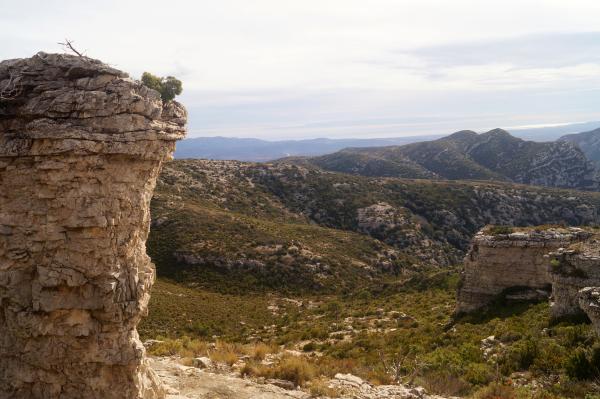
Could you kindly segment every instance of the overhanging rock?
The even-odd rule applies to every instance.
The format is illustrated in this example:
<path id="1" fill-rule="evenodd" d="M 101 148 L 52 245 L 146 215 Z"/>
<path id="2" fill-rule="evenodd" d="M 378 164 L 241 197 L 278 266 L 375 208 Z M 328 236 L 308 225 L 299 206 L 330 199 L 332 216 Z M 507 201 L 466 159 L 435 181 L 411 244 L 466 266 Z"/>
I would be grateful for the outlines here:
<path id="1" fill-rule="evenodd" d="M 170 157 L 177 141 L 185 135 L 186 110 L 176 102 L 163 104 L 158 93 L 127 77 L 124 73 L 91 58 L 41 53 L 31 58 L 0 62 L 0 398 L 158 398 L 164 396 L 159 382 L 146 366 L 136 327 L 146 310 L 155 271 L 144 249 L 149 227 L 149 203 L 162 162 Z"/>

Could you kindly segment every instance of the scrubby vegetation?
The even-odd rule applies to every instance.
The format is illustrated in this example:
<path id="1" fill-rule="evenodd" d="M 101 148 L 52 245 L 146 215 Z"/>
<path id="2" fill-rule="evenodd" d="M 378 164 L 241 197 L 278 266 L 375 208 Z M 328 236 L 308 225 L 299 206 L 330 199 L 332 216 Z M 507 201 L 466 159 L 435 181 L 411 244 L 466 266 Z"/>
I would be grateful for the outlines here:
<path id="1" fill-rule="evenodd" d="M 509 226 L 490 226 L 488 230 L 488 233 L 492 235 L 510 234 L 514 232 L 514 228 L 513 228 Z"/>
<path id="2" fill-rule="evenodd" d="M 400 272 L 415 265 L 449 265 L 460 262 L 475 232 L 486 224 L 519 225 L 536 225 L 548 223 L 563 223 L 568 225 L 593 224 L 599 222 L 600 194 L 499 184 L 396 179 L 376 179 L 325 172 L 312 168 L 283 164 L 272 165 L 243 163 L 232 161 L 176 161 L 165 166 L 152 205 L 153 224 L 149 242 L 149 251 L 163 275 L 189 282 L 197 269 L 217 279 L 225 273 L 228 281 L 247 281 L 244 290 L 254 287 L 272 289 L 284 282 L 291 286 L 304 284 L 311 289 L 330 286 L 330 282 L 343 283 L 352 279 L 336 277 L 342 275 L 361 280 L 373 272 Z M 224 286 L 215 281 L 213 286 Z"/>
<path id="3" fill-rule="evenodd" d="M 179 289 L 166 297 L 164 288 L 176 288 L 160 281 L 151 299 L 150 314 L 141 327 L 144 337 L 165 339 L 151 350 L 156 354 L 178 354 L 183 357 L 208 356 L 215 361 L 231 365 L 248 355 L 241 372 L 246 375 L 290 380 L 300 385 L 339 373 L 351 373 L 376 384 L 388 384 L 396 381 L 421 385 L 431 392 L 447 395 L 474 395 L 479 398 L 491 398 L 497 392 L 519 398 L 580 398 L 598 389 L 594 382 L 597 375 L 598 341 L 589 324 L 550 323 L 548 303 L 500 305 L 490 313 L 453 320 L 454 296 L 457 280 L 456 272 L 438 272 L 402 280 L 394 279 L 382 284 L 371 284 L 360 290 L 345 294 L 288 298 L 279 296 L 224 296 L 232 303 L 219 302 L 219 294 L 206 293 L 197 289 Z M 186 317 L 191 315 L 207 325 L 223 325 L 217 337 L 194 334 Z M 180 307 L 187 316 L 182 318 L 175 312 L 163 310 L 170 305 Z M 261 363 L 269 354 L 279 354 L 275 362 Z M 171 326 L 159 334 L 155 326 Z M 203 301 L 197 300 L 200 295 L 207 295 Z"/>
<path id="4" fill-rule="evenodd" d="M 166 166 L 151 206 L 153 223 L 147 247 L 160 276 L 152 294 L 149 315 L 139 327 L 143 337 L 164 341 L 151 348 L 152 353 L 179 356 L 188 360 L 201 355 L 250 377 L 286 379 L 317 394 L 330 388 L 322 382 L 336 373 L 350 373 L 376 384 L 402 383 L 422 385 L 434 393 L 485 398 L 582 398 L 597 391 L 594 373 L 585 374 L 597 360 L 594 347 L 598 342 L 589 325 L 579 320 L 550 324 L 548 304 L 498 304 L 490 313 L 454 319 L 455 296 L 462 257 L 472 235 L 487 223 L 496 223 L 495 234 L 508 234 L 516 225 L 596 223 L 600 194 L 492 183 L 380 179 L 326 172 L 310 167 L 283 164 L 269 165 L 203 161 L 177 161 Z"/>
<path id="5" fill-rule="evenodd" d="M 148 72 L 144 72 L 141 79 L 142 83 L 146 86 L 159 92 L 162 100 L 166 102 L 171 101 L 177 96 L 181 94 L 183 89 L 182 82 L 178 79 L 172 76 L 163 77 L 159 77 L 152 74 Z"/>

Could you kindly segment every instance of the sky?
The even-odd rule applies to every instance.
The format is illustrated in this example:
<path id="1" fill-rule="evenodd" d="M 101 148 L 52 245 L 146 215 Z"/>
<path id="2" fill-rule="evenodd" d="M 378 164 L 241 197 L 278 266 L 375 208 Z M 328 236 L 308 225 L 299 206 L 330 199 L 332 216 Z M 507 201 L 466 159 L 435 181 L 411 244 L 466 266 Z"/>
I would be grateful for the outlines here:
<path id="1" fill-rule="evenodd" d="M 555 124 L 600 120 L 600 2 L 596 0 L 473 0 L 223 0 L 171 1 L 23 0 L 0 0 L 0 59 L 27 57 L 39 52 L 63 52 L 60 42 L 67 37 L 90 57 L 98 58 L 138 78 L 144 70 L 161 76 L 174 75 L 183 81 L 185 91 L 178 99 L 189 109 L 189 137 L 207 136 L 259 137 L 265 139 L 367 137 L 388 137 L 441 134 L 464 129 L 481 131 L 489 128 Z"/>

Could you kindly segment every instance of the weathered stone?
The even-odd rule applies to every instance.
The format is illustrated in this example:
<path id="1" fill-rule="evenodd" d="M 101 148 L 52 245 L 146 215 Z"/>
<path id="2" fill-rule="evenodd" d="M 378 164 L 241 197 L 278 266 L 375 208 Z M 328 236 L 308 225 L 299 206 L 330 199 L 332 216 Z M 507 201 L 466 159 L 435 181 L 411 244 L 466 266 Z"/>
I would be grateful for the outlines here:
<path id="1" fill-rule="evenodd" d="M 581 315 L 585 309 L 581 308 L 580 292 L 583 288 L 600 286 L 600 241 L 595 237 L 582 243 L 559 249 L 550 254 L 549 273 L 551 277 L 553 290 L 553 301 L 551 313 L 554 318 L 560 318 Z"/>
<path id="2" fill-rule="evenodd" d="M 500 297 L 517 300 L 531 300 L 548 298 L 552 281 L 547 270 L 549 261 L 546 256 L 549 252 L 589 238 L 591 233 L 579 228 L 564 228 L 537 230 L 527 229 L 509 234 L 491 234 L 489 228 L 485 228 L 475 236 L 471 248 L 464 261 L 464 268 L 458 293 L 456 313 L 470 312 L 484 307 Z"/>
<path id="3" fill-rule="evenodd" d="M 197 368 L 202 368 L 202 369 L 206 368 L 210 368 L 212 366 L 212 362 L 210 358 L 206 357 L 200 357 L 198 358 L 194 358 L 192 361 L 193 366 Z"/>
<path id="4" fill-rule="evenodd" d="M 580 290 L 578 295 L 579 303 L 580 308 L 585 312 L 591 321 L 597 333 L 600 334 L 600 287 L 587 287 Z"/>
<path id="5" fill-rule="evenodd" d="M 163 104 L 158 93 L 129 78 L 124 73 L 91 58 L 40 53 L 31 58 L 0 62 L 0 185 L 0 398 L 161 398 L 164 393 L 157 378 L 147 367 L 136 327 L 146 310 L 155 273 L 153 265 L 144 251 L 149 227 L 149 203 L 162 162 L 171 156 L 176 141 L 184 136 L 185 109 L 176 102 Z"/>

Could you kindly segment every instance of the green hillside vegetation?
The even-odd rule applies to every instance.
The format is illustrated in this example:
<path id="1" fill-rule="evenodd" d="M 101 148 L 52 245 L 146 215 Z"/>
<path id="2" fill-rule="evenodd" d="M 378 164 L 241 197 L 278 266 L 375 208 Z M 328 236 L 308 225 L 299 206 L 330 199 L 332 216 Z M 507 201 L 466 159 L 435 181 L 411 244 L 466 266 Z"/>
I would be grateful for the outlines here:
<path id="1" fill-rule="evenodd" d="M 579 371 L 593 360 L 597 341 L 588 324 L 550 324 L 548 304 L 498 304 L 491 313 L 454 320 L 453 313 L 461 259 L 473 234 L 484 225 L 521 226 L 544 224 L 598 224 L 599 194 L 485 181 L 451 181 L 369 177 L 324 171 L 311 165 L 242 163 L 234 161 L 180 161 L 166 163 L 152 202 L 152 224 L 147 249 L 157 267 L 158 279 L 152 294 L 148 315 L 139 326 L 142 337 L 164 341 L 151 349 L 154 354 L 179 354 L 189 363 L 192 357 L 206 354 L 230 365 L 244 355 L 293 349 L 305 354 L 299 358 L 282 357 L 269 366 L 251 362 L 242 371 L 248 376 L 289 379 L 301 384 L 317 384 L 322 376 L 333 376 L 336 372 L 353 373 L 374 383 L 413 382 L 424 386 L 431 392 L 449 395 L 474 395 L 481 390 L 509 389 L 511 398 L 581 398 L 594 391 L 593 376 Z M 494 334 L 494 357 L 484 356 L 482 340 Z"/>
<path id="2" fill-rule="evenodd" d="M 338 372 L 355 374 L 375 384 L 386 384 L 398 379 L 404 382 L 412 381 L 427 388 L 430 392 L 447 395 L 470 395 L 499 383 L 512 395 L 500 397 L 543 398 L 582 398 L 596 389 L 592 377 L 576 372 L 582 356 L 587 359 L 599 343 L 589 324 L 551 324 L 548 304 L 498 304 L 492 312 L 452 321 L 458 274 L 451 270 L 444 272 L 424 273 L 408 278 L 393 278 L 385 283 L 367 284 L 362 289 L 346 294 L 293 296 L 243 294 L 235 295 L 218 294 L 204 289 L 193 289 L 160 280 L 154 288 L 150 306 L 150 315 L 141 323 L 140 332 L 144 338 L 157 338 L 166 342 L 150 350 L 157 354 L 179 354 L 183 356 L 201 356 L 205 353 L 189 352 L 192 347 L 206 348 L 212 342 L 229 342 L 238 345 L 265 343 L 269 347 L 298 350 L 306 354 L 301 359 L 311 371 L 311 378 L 317 379 L 322 375 L 331 377 Z M 231 346 L 228 354 L 234 362 L 244 355 L 240 346 Z M 488 354 L 484 355 L 481 341 L 490 336 L 496 337 Z M 525 384 L 537 381 L 539 387 L 507 388 L 512 383 Z M 266 375 L 268 370 L 257 368 L 247 370 L 248 374 Z M 277 373 L 278 364 L 272 364 L 270 374 Z M 288 374 L 286 378 L 295 379 L 295 374 Z"/>
<path id="3" fill-rule="evenodd" d="M 364 276 L 385 272 L 399 273 L 414 266 L 459 264 L 475 232 L 487 224 L 522 226 L 546 224 L 593 225 L 599 222 L 600 194 L 501 183 L 378 178 L 326 172 L 316 168 L 285 164 L 257 164 L 228 161 L 189 160 L 169 162 L 160 178 L 152 205 L 153 224 L 148 244 L 149 252 L 157 264 L 161 274 L 184 281 L 197 269 L 227 276 L 261 276 L 257 281 L 248 280 L 244 287 L 276 288 L 273 284 L 290 284 L 289 280 L 278 278 L 275 272 L 287 270 L 301 288 L 304 279 L 313 276 L 307 286 L 324 287 L 334 280 L 339 288 L 350 280 L 360 281 Z"/>

